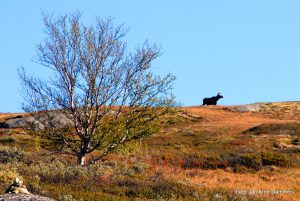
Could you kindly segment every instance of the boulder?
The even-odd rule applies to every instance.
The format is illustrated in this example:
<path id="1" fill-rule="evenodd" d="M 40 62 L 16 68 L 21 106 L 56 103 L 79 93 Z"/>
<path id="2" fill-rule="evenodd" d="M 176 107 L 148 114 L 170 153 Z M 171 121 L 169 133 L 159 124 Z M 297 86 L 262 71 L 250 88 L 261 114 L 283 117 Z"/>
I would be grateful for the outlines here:
<path id="1" fill-rule="evenodd" d="M 65 115 L 61 113 L 52 113 L 48 114 L 44 114 L 33 116 L 29 116 L 25 117 L 20 116 L 14 117 L 5 121 L 0 123 L 0 128 L 31 128 L 35 130 L 43 130 L 50 126 L 53 128 L 62 128 L 67 126 L 71 126 L 74 124 L 73 123 L 70 118 L 69 118 Z"/>
<path id="2" fill-rule="evenodd" d="M 21 193 L 23 194 L 6 194 L 0 195 L 0 201 L 55 201 L 55 200 L 50 198 L 37 195 L 29 194 L 25 194 Z"/>
<path id="3" fill-rule="evenodd" d="M 42 126 L 39 121 L 38 121 L 33 117 L 21 117 L 17 118 L 12 118 L 5 121 L 0 124 L 0 127 L 3 128 L 24 128 L 30 126 L 32 124 L 34 124 L 37 129 L 41 128 Z"/>
<path id="4" fill-rule="evenodd" d="M 300 145 L 300 138 L 299 137 L 295 139 L 293 139 L 291 143 L 294 145 Z"/>
<path id="5" fill-rule="evenodd" d="M 261 108 L 261 104 L 257 103 L 253 103 L 255 104 L 249 104 L 238 106 L 237 109 L 238 112 L 255 112 L 260 110 Z"/>
<path id="6" fill-rule="evenodd" d="M 0 201 L 55 201 L 52 199 L 47 197 L 37 196 L 39 195 L 34 195 L 29 192 L 26 187 L 23 183 L 23 181 L 18 178 L 15 178 L 15 179 L 12 184 L 11 184 L 3 195 L 0 195 Z"/>
<path id="7" fill-rule="evenodd" d="M 23 183 L 23 181 L 18 178 L 15 178 L 15 180 L 13 182 L 6 191 L 5 193 L 19 194 L 20 193 L 26 194 L 30 194 L 26 187 Z"/>

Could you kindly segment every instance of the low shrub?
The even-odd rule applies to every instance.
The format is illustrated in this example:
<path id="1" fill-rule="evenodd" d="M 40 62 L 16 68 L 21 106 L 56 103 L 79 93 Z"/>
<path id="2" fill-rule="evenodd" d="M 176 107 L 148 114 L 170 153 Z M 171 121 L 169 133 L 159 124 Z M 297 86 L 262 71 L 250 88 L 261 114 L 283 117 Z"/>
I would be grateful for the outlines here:
<path id="1" fill-rule="evenodd" d="M 5 137 L 0 139 L 0 143 L 6 144 L 7 143 L 15 143 L 16 141 L 16 139 L 12 137 Z"/>
<path id="2" fill-rule="evenodd" d="M 232 167 L 235 172 L 253 172 L 261 170 L 263 166 L 267 166 L 271 165 L 281 167 L 286 167 L 292 164 L 293 161 L 286 154 L 271 152 L 267 152 L 263 153 L 233 153 L 223 156 L 207 156 L 191 155 L 185 158 L 181 162 L 181 166 L 186 169 L 198 168 L 205 169 L 224 169 L 227 167 Z M 296 162 L 293 163 L 296 164 Z"/>
<path id="3" fill-rule="evenodd" d="M 182 167 L 187 169 L 192 168 L 211 169 L 216 169 L 220 168 L 223 169 L 227 167 L 228 165 L 227 161 L 224 159 L 218 156 L 205 156 L 191 155 L 187 157 L 186 157 L 183 162 Z"/>
<path id="4" fill-rule="evenodd" d="M 265 134 L 277 135 L 281 134 L 296 135 L 300 136 L 300 124 L 298 123 L 270 123 L 266 124 L 262 124 L 248 129 L 243 132 L 243 134 L 252 134 L 256 135 Z"/>
<path id="5" fill-rule="evenodd" d="M 1 184 L 5 184 L 6 185 L 11 184 L 12 181 L 17 177 L 21 179 L 22 179 L 22 178 L 17 171 L 16 168 L 13 167 L 9 165 L 5 164 L 0 164 L 0 182 Z"/>
<path id="6" fill-rule="evenodd" d="M 230 154 L 230 155 L 226 157 L 228 162 L 228 165 L 234 168 L 235 171 L 240 172 L 239 170 L 244 170 L 241 172 L 243 172 L 248 169 L 257 171 L 261 169 L 262 166 L 260 154 L 250 153 L 243 153 L 241 154 Z"/>
<path id="7" fill-rule="evenodd" d="M 195 199 L 198 194 L 196 190 L 190 186 L 187 186 L 183 184 L 173 182 L 165 179 L 162 175 L 158 173 L 154 173 L 150 178 L 143 181 L 129 178 L 125 178 L 117 180 L 114 184 L 110 186 L 110 188 L 105 190 L 106 193 L 113 194 L 120 196 L 125 196 L 131 198 L 140 198 L 158 200 L 191 200 Z"/>
<path id="8" fill-rule="evenodd" d="M 200 157 L 196 155 L 189 155 L 191 156 L 186 156 L 188 157 L 184 158 L 183 162 L 182 167 L 187 169 L 192 168 L 201 168 L 202 164 L 202 161 Z"/>
<path id="9" fill-rule="evenodd" d="M 130 155 L 135 153 L 140 150 L 141 146 L 141 142 L 138 140 L 135 140 L 128 142 L 124 144 L 123 144 L 117 148 L 116 153 L 119 153 L 123 155 Z"/>
<path id="10" fill-rule="evenodd" d="M 0 149 L 0 162 L 4 163 L 16 161 L 20 161 L 24 156 L 25 155 L 23 151 L 20 150 L 15 147 L 11 148 L 9 147 L 4 147 Z"/>
<path id="11" fill-rule="evenodd" d="M 214 156 L 207 156 L 209 157 L 204 157 L 203 159 L 202 168 L 205 169 L 217 169 L 219 168 L 223 169 L 227 167 L 228 166 L 228 162 L 220 157 Z"/>
<path id="12" fill-rule="evenodd" d="M 283 167 L 286 167 L 290 165 L 290 159 L 285 155 L 280 153 L 268 152 L 262 154 L 262 164 L 265 165 L 271 165 Z"/>

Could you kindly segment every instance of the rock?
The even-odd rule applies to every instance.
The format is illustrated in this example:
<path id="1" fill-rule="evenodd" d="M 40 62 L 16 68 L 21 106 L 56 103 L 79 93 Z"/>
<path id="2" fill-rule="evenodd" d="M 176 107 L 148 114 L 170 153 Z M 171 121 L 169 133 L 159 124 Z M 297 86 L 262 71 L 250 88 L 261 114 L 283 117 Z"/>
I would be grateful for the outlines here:
<path id="1" fill-rule="evenodd" d="M 274 148 L 282 149 L 287 147 L 287 145 L 283 143 L 274 142 L 273 145 Z"/>
<path id="2" fill-rule="evenodd" d="M 1 123 L 0 126 L 2 128 L 22 128 L 27 127 L 33 124 L 36 126 L 34 127 L 40 128 L 42 125 L 37 121 L 36 121 L 34 117 L 22 117 L 20 118 L 13 118 Z"/>
<path id="3" fill-rule="evenodd" d="M 194 133 L 194 131 L 190 130 L 186 130 L 184 129 L 179 132 L 181 132 L 185 135 L 193 135 Z"/>
<path id="4" fill-rule="evenodd" d="M 226 172 L 233 172 L 233 168 L 231 167 L 227 167 L 223 170 Z"/>
<path id="5" fill-rule="evenodd" d="M 200 120 L 202 120 L 202 117 L 197 115 L 186 112 L 181 112 L 177 115 L 179 116 L 183 118 L 183 119 L 195 121 Z"/>
<path id="6" fill-rule="evenodd" d="M 261 105 L 257 103 L 253 103 L 255 104 L 249 104 L 238 106 L 237 109 L 238 112 L 252 112 L 259 111 L 261 109 Z"/>
<path id="7" fill-rule="evenodd" d="M 270 172 L 271 171 L 275 171 L 278 170 L 278 167 L 277 167 L 273 165 L 272 165 L 270 166 L 269 167 Z"/>
<path id="8" fill-rule="evenodd" d="M 1 123 L 0 124 L 0 128 L 31 128 L 35 130 L 43 130 L 47 128 L 48 127 L 57 128 L 61 128 L 71 126 L 73 125 L 73 123 L 70 118 L 69 118 L 65 115 L 61 113 L 51 113 L 49 114 L 41 114 L 43 115 L 24 117 L 20 116 L 9 119 Z"/>
<path id="9" fill-rule="evenodd" d="M 31 194 L 23 183 L 23 181 L 18 178 L 15 178 L 15 179 L 13 182 L 6 191 L 4 195 L 0 195 L 0 201 L 54 201 L 53 199 L 36 195 Z"/>
<path id="10" fill-rule="evenodd" d="M 0 201 L 55 201 L 55 200 L 50 198 L 36 195 L 30 194 L 3 194 L 5 195 L 0 195 Z"/>
<path id="11" fill-rule="evenodd" d="M 293 142 L 290 142 L 294 145 L 300 145 L 300 138 L 297 138 L 291 141 Z"/>
<path id="12" fill-rule="evenodd" d="M 23 185 L 23 180 L 22 182 L 19 178 L 15 178 L 15 180 L 13 182 L 6 191 L 5 193 L 10 193 L 17 194 L 21 193 L 26 194 L 30 194 L 25 185 Z"/>

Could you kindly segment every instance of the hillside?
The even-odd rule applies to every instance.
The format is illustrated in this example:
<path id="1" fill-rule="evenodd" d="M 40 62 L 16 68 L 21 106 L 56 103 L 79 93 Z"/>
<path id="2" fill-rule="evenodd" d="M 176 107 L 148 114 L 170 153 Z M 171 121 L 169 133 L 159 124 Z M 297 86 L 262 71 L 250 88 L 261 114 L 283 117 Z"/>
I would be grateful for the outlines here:
<path id="1" fill-rule="evenodd" d="M 51 143 L 30 134 L 21 128 L 10 129 L 6 128 L 0 129 L 0 181 L 3 193 L 15 176 L 23 177 L 30 192 L 54 198 L 60 200 L 222 200 L 297 200 L 300 196 L 300 102 L 279 102 L 277 103 L 259 103 L 240 106 L 206 106 L 184 107 L 175 115 L 167 119 L 160 132 L 149 137 L 129 144 L 108 156 L 106 161 L 87 167 L 79 167 L 75 165 L 74 158 L 64 154 L 58 154 Z M 12 118 L 26 114 L 0 114 L 0 123 Z"/>

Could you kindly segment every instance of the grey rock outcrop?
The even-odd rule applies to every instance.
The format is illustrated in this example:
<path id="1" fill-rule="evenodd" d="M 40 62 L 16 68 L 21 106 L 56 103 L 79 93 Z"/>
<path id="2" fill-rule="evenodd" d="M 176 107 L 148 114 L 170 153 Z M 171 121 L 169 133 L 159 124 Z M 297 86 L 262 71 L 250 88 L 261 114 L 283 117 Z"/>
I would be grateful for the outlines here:
<path id="1" fill-rule="evenodd" d="M 58 128 L 62 128 L 68 126 L 72 126 L 73 124 L 70 118 L 69 118 L 65 115 L 61 113 L 51 113 L 49 114 L 43 114 L 35 116 L 19 116 L 12 118 L 0 123 L 0 128 L 30 128 L 36 130 L 43 130 L 47 128 L 47 127 Z"/>
<path id="2" fill-rule="evenodd" d="M 29 192 L 26 187 L 23 183 L 23 181 L 18 178 L 15 178 L 15 179 L 12 184 L 11 184 L 3 195 L 0 195 L 0 201 L 55 201 L 52 199 L 47 197 L 37 196 L 39 195 L 34 195 Z"/>
<path id="3" fill-rule="evenodd" d="M 4 195 L 0 195 L 0 201 L 55 201 L 55 200 L 50 198 L 36 195 L 30 194 L 2 194 Z"/>
<path id="4" fill-rule="evenodd" d="M 23 181 L 18 178 L 15 178 L 15 180 L 13 182 L 6 191 L 5 193 L 20 194 L 18 193 L 30 194 L 26 187 L 23 183 Z"/>
<path id="5" fill-rule="evenodd" d="M 258 103 L 253 103 L 255 104 L 251 104 L 241 105 L 237 107 L 237 111 L 240 112 L 255 112 L 260 110 L 261 109 L 261 105 Z"/>

